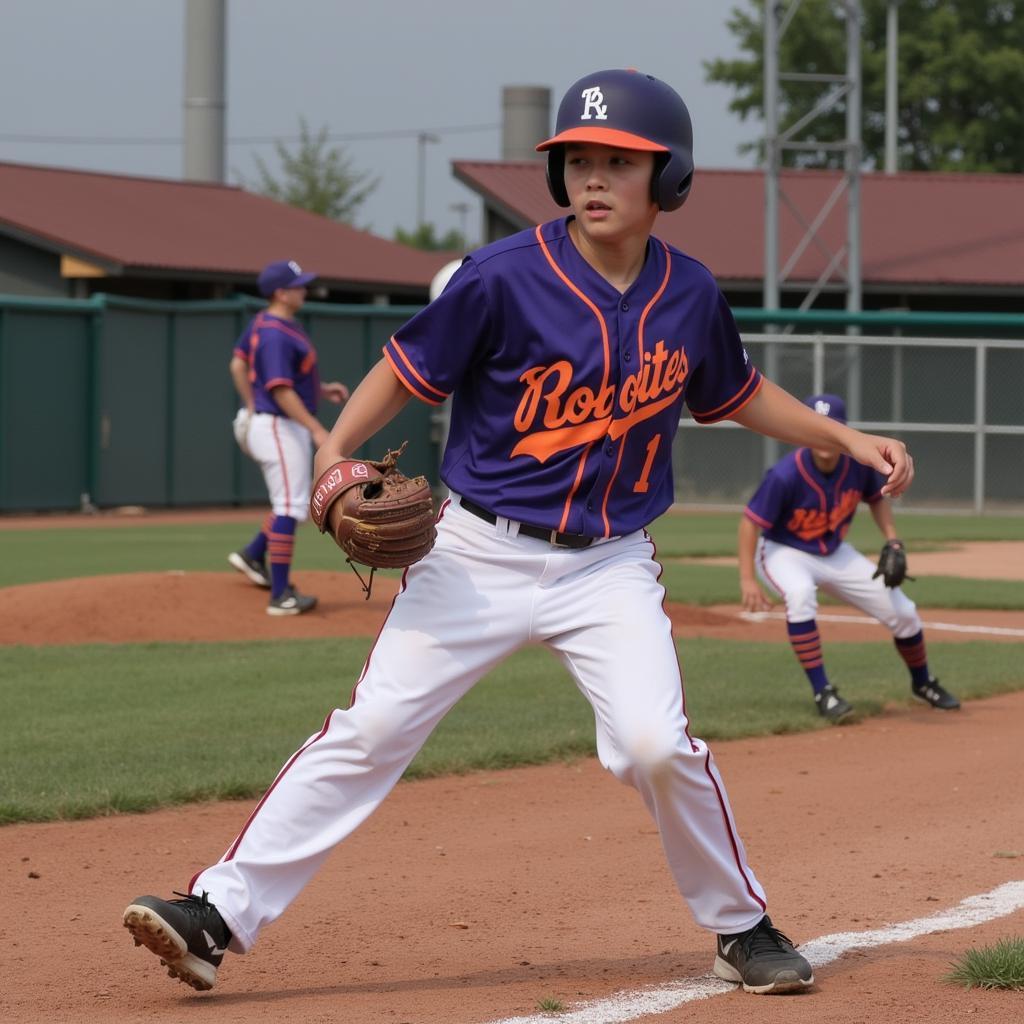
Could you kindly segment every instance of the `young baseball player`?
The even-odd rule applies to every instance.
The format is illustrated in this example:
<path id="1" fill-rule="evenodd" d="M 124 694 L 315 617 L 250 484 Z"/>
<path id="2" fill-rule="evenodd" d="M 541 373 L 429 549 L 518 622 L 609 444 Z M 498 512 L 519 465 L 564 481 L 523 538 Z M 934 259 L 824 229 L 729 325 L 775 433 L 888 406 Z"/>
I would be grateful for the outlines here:
<path id="1" fill-rule="evenodd" d="M 452 397 L 451 426 L 440 473 L 451 494 L 441 507 L 434 549 L 409 569 L 356 685 L 349 709 L 331 711 L 324 726 L 291 758 L 219 862 L 198 873 L 183 900 L 141 897 L 125 910 L 125 925 L 180 978 L 200 989 L 212 985 L 225 948 L 246 952 L 307 884 L 330 851 L 368 817 L 395 785 L 436 724 L 485 672 L 526 643 L 544 642 L 556 655 L 594 708 L 599 759 L 618 779 L 636 788 L 657 823 L 671 873 L 696 922 L 717 936 L 716 973 L 757 993 L 801 990 L 814 982 L 811 967 L 766 914 L 766 894 L 746 859 L 720 775 L 708 747 L 692 733 L 654 545 L 644 528 L 673 503 L 671 448 L 684 402 L 700 423 L 729 418 L 790 443 L 837 447 L 887 476 L 884 491 L 898 495 L 912 481 L 913 466 L 901 442 L 863 434 L 815 413 L 769 382 L 748 361 L 726 302 L 707 268 L 650 234 L 659 210 L 675 210 L 688 198 L 693 172 L 691 126 L 686 106 L 672 88 L 644 73 L 616 70 L 590 74 L 570 87 L 557 112 L 556 133 L 537 148 L 547 152 L 550 193 L 570 213 L 469 254 L 442 294 L 396 332 L 341 414 L 315 461 L 318 474 L 372 437 L 411 399 L 437 404 Z"/>
<path id="2" fill-rule="evenodd" d="M 819 714 L 835 724 L 847 718 L 854 710 L 827 678 L 816 619 L 818 589 L 867 612 L 892 632 L 897 650 L 909 669 L 912 695 L 939 710 L 959 709 L 959 701 L 942 687 L 929 669 L 922 627 L 915 605 L 899 586 L 887 587 L 875 565 L 844 540 L 860 501 L 867 501 L 874 521 L 888 544 L 900 545 L 885 488 L 886 478 L 871 465 L 863 465 L 837 449 L 812 447 L 791 451 L 769 469 L 747 506 L 739 525 L 738 556 L 742 606 L 749 612 L 767 611 L 772 604 L 758 585 L 757 577 L 785 602 L 789 641 L 811 684 Z M 827 418 L 846 424 L 846 406 L 840 395 L 824 394 L 807 398 L 805 404 Z"/>
<path id="3" fill-rule="evenodd" d="M 271 590 L 267 613 L 274 616 L 297 615 L 311 610 L 318 603 L 315 596 L 301 594 L 289 580 L 297 524 L 306 519 L 310 494 L 313 447 L 323 445 L 328 433 L 315 415 L 320 397 L 339 405 L 348 398 L 348 387 L 338 382 L 320 383 L 315 348 L 295 317 L 306 301 L 307 287 L 317 276 L 304 271 L 294 260 L 272 262 L 258 276 L 260 292 L 270 304 L 252 320 L 235 344 L 229 370 L 249 420 L 243 448 L 259 463 L 273 506 L 262 527 L 245 548 L 228 555 L 229 563 L 256 585 Z M 265 564 L 269 552 L 270 570 Z"/>

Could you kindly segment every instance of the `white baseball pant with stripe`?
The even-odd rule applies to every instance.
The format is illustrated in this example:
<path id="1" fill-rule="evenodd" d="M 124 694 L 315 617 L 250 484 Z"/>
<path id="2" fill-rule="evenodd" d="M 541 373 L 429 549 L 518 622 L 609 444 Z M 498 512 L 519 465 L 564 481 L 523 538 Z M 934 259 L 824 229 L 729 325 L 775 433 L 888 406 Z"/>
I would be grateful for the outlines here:
<path id="1" fill-rule="evenodd" d="M 310 880 L 329 852 L 378 808 L 445 713 L 492 667 L 526 643 L 542 642 L 555 652 L 594 709 L 599 760 L 620 779 L 636 788 L 657 823 L 671 872 L 697 923 L 715 933 L 741 932 L 754 926 L 765 912 L 765 893 L 747 863 L 719 773 L 707 745 L 690 735 L 680 670 L 652 543 L 644 531 L 570 551 L 518 533 L 518 524 L 502 518 L 492 525 L 463 509 L 455 498 L 442 509 L 434 550 L 408 570 L 382 630 L 366 662 L 348 710 L 333 709 L 320 729 L 290 758 L 220 862 L 195 876 L 190 891 L 207 892 L 233 933 L 231 948 L 239 953 L 252 947 L 261 929 L 279 916 Z"/>
<path id="2" fill-rule="evenodd" d="M 913 636 L 923 628 L 914 603 L 900 588 L 887 588 L 881 577 L 871 578 L 877 566 L 844 540 L 831 555 L 815 555 L 763 537 L 758 540 L 755 565 L 759 578 L 785 602 L 787 622 L 804 622 L 815 618 L 818 606 L 817 592 L 819 588 L 834 597 L 854 606 L 882 623 L 899 639 Z"/>
<path id="3" fill-rule="evenodd" d="M 260 465 L 269 494 L 274 515 L 287 516 L 302 522 L 307 519 L 311 487 L 313 451 L 311 434 L 305 427 L 289 418 L 266 413 L 257 413 L 252 417 L 248 437 L 248 445 L 253 457 Z"/>

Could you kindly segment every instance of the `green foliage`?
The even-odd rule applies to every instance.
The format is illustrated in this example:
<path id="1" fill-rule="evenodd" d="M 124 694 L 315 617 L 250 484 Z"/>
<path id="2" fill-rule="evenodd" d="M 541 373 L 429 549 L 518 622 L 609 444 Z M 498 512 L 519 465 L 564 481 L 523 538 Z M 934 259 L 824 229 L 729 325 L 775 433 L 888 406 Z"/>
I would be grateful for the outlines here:
<path id="1" fill-rule="evenodd" d="M 254 798 L 264 791 L 288 756 L 318 730 L 330 709 L 347 706 L 370 640 L 359 638 L 251 643 L 97 645 L 5 648 L 0 694 L 5 719 L 0 774 L 0 823 L 87 817 L 211 799 Z M 592 756 L 595 753 L 593 713 L 559 662 L 541 648 L 527 648 L 487 675 L 442 721 L 406 774 L 407 779 Z M 742 643 L 693 638 L 678 643 L 686 681 L 687 708 L 697 736 L 720 739 L 827 728 L 815 710 L 806 681 L 786 643 Z M 889 702 L 911 703 L 906 672 L 890 643 L 841 644 L 829 648 L 829 670 L 862 717 L 877 713 Z M 1024 644 L 931 644 L 931 661 L 939 676 L 956 680 L 955 693 L 965 700 L 1024 688 Z"/>
<path id="2" fill-rule="evenodd" d="M 463 235 L 455 229 L 450 229 L 442 238 L 437 238 L 435 225 L 430 221 L 421 225 L 412 232 L 406 231 L 400 227 L 396 228 L 394 235 L 395 241 L 414 248 L 431 251 L 465 252 L 467 247 Z"/>
<path id="3" fill-rule="evenodd" d="M 898 161 L 902 170 L 960 171 L 1021 173 L 1024 169 L 1024 24 L 1020 4 L 1007 0 L 960 0 L 956 4 L 922 0 L 902 0 L 899 9 L 898 72 Z M 803 0 L 780 41 L 780 72 L 845 74 L 846 46 L 845 4 L 838 0 Z M 707 61 L 704 65 L 708 81 L 728 85 L 736 92 L 729 108 L 741 116 L 760 118 L 764 113 L 763 26 L 764 0 L 752 0 L 746 7 L 733 7 L 728 25 L 745 56 L 736 59 Z M 886 0 L 863 0 L 861 33 L 863 138 L 866 163 L 883 163 L 885 127 Z M 780 130 L 784 130 L 809 111 L 824 94 L 822 84 L 780 81 Z M 838 141 L 845 137 L 845 103 L 841 100 L 827 114 L 819 115 L 799 137 L 803 141 Z M 797 166 L 842 166 L 842 153 L 786 151 L 786 161 Z M 752 143 L 742 148 L 749 152 L 761 144 Z"/>
<path id="4" fill-rule="evenodd" d="M 553 997 L 545 997 L 537 1001 L 537 1008 L 543 1012 L 550 1013 L 559 1013 L 564 1011 L 565 1007 L 561 1001 Z"/>
<path id="5" fill-rule="evenodd" d="M 967 951 L 952 967 L 944 980 L 968 988 L 1024 990 L 1024 938 L 1013 938 L 999 941 L 991 946 Z"/>
<path id="6" fill-rule="evenodd" d="M 300 118 L 300 142 L 293 153 L 281 142 L 274 144 L 284 177 L 278 180 L 259 156 L 254 157 L 259 174 L 258 182 L 251 186 L 243 180 L 243 185 L 271 198 L 337 221 L 353 224 L 358 209 L 378 185 L 380 178 L 370 179 L 369 173 L 354 170 L 350 159 L 341 148 L 328 146 L 328 129 L 324 125 L 314 136 L 304 118 Z"/>

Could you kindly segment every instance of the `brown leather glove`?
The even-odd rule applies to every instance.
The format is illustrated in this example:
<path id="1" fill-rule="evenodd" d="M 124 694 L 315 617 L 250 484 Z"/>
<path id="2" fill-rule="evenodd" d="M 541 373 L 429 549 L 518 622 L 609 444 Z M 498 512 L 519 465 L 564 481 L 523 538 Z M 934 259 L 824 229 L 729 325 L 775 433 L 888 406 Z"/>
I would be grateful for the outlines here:
<path id="1" fill-rule="evenodd" d="M 397 451 L 389 451 L 381 461 L 343 459 L 328 468 L 315 484 L 310 501 L 311 518 L 321 533 L 328 532 L 350 560 L 374 568 L 404 568 L 416 562 L 429 552 L 435 541 L 435 516 L 429 484 L 424 476 L 408 478 L 396 468 L 397 459 L 406 448 L 404 443 Z"/>

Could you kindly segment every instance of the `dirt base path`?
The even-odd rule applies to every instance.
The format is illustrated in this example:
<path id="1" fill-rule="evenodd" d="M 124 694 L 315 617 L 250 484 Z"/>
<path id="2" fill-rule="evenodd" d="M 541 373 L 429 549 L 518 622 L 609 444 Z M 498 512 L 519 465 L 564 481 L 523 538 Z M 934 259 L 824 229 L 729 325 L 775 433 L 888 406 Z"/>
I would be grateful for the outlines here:
<path id="1" fill-rule="evenodd" d="M 301 591 L 317 594 L 321 602 L 313 612 L 297 617 L 270 617 L 265 614 L 267 594 L 234 572 L 179 572 L 100 576 L 0 588 L 0 644 L 28 645 L 170 641 L 190 642 L 376 635 L 399 587 L 397 576 L 375 578 L 368 602 L 352 572 L 298 572 L 295 579 Z M 738 605 L 705 607 L 668 603 L 677 635 L 785 642 L 785 633 L 780 606 L 766 617 L 744 618 Z M 1024 642 L 1024 612 L 927 609 L 922 612 L 930 641 L 988 640 Z M 825 642 L 889 640 L 887 630 L 847 607 L 823 606 L 819 625 Z"/>
<path id="2" fill-rule="evenodd" d="M 6 1022 L 210 1022 L 476 1024 L 538 1013 L 537 1000 L 555 998 L 566 1006 L 698 977 L 710 971 L 712 943 L 692 922 L 669 877 L 654 827 L 635 794 L 590 761 L 401 784 L 375 816 L 330 858 L 322 872 L 246 958 L 228 954 L 216 990 L 201 996 L 165 976 L 152 954 L 133 946 L 119 919 L 125 904 L 138 894 L 184 888 L 193 871 L 218 858 L 250 810 L 250 802 L 206 804 L 145 815 L 0 829 L 3 970 L 0 1015 Z M 1020 811 L 1020 738 L 1024 733 L 1024 693 L 970 703 L 953 715 L 901 707 L 857 725 L 791 736 L 718 743 L 715 750 L 753 866 L 766 887 L 775 919 L 797 942 L 919 918 L 1024 876 L 1024 839 Z M 797 997 L 757 997 L 735 992 L 687 1004 L 656 1019 L 691 1024 L 884 1024 L 938 1020 L 1001 1024 L 1020 1018 L 1020 993 L 965 991 L 940 982 L 951 961 L 970 947 L 1024 934 L 1024 911 L 986 924 L 853 953 L 819 970 L 817 987 Z M 591 1010 L 589 1024 L 609 1019 Z"/>

